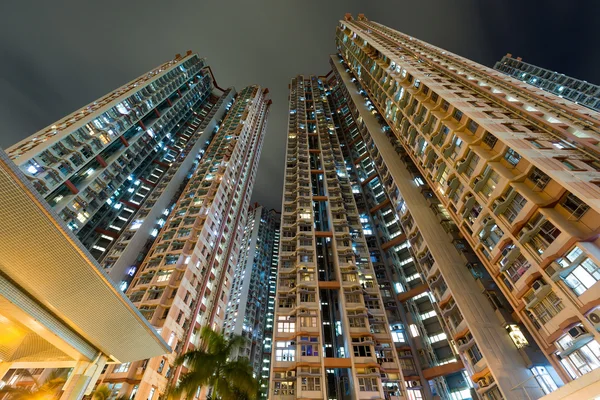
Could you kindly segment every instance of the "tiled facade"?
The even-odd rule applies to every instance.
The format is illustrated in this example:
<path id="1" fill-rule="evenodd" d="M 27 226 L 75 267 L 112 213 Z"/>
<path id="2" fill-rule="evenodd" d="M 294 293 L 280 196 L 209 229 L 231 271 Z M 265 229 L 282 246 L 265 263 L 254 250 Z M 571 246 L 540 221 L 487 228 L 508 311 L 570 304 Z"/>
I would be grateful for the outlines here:
<path id="1" fill-rule="evenodd" d="M 276 269 L 279 247 L 279 230 L 281 215 L 274 210 L 269 210 L 255 203 L 248 212 L 248 216 L 241 247 L 241 252 L 238 265 L 235 271 L 230 298 L 225 316 L 225 324 L 223 330 L 226 335 L 240 335 L 246 339 L 245 345 L 236 350 L 235 356 L 248 358 L 254 370 L 255 378 L 262 379 L 266 389 L 270 364 L 273 317 L 273 309 L 275 298 L 275 287 L 270 285 L 272 280 L 276 280 Z M 268 375 L 263 377 L 263 371 Z"/>
<path id="2" fill-rule="evenodd" d="M 394 214 L 409 242 L 418 277 L 425 284 L 405 286 L 401 277 L 399 298 L 406 304 L 428 290 L 451 347 L 459 355 L 481 398 L 535 398 L 600 366 L 598 339 L 599 257 L 600 165 L 598 159 L 599 115 L 590 110 L 520 82 L 485 67 L 361 17 L 356 20 L 349 16 L 337 27 L 337 45 L 342 58 L 333 57 L 334 76 L 350 106 L 337 112 L 358 126 L 360 134 L 346 139 L 362 187 L 369 185 L 377 176 Z M 355 145 L 362 139 L 366 152 Z"/>
<path id="3" fill-rule="evenodd" d="M 520 57 L 513 58 L 511 54 L 506 54 L 500 61 L 495 64 L 494 69 L 504 73 L 514 78 L 552 93 L 556 95 L 590 108 L 596 111 L 600 111 L 600 86 L 567 76 L 563 74 L 524 62 Z"/>

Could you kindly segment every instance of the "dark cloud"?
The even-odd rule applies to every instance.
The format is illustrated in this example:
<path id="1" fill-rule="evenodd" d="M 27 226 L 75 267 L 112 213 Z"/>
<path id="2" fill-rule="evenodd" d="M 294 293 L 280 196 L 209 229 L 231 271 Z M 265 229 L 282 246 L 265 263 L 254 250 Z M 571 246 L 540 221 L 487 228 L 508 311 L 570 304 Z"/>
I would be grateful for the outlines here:
<path id="1" fill-rule="evenodd" d="M 179 53 L 190 49 L 207 58 L 221 86 L 234 86 L 239 89 L 246 85 L 256 83 L 269 88 L 274 102 L 272 108 L 253 198 L 269 207 L 280 209 L 286 134 L 288 81 L 296 74 L 325 74 L 328 70 L 328 54 L 335 52 L 334 32 L 337 21 L 347 12 L 354 14 L 364 12 L 369 18 L 484 64 L 491 65 L 509 51 L 527 61 L 593 82 L 600 83 L 600 54 L 593 45 L 596 35 L 595 16 L 600 15 L 600 2 L 551 0 L 540 2 L 518 0 L 425 0 L 317 1 L 265 0 L 245 1 L 209 0 L 139 1 L 106 0 L 101 2 L 20 0 L 4 3 L 0 19 L 0 120 L 2 127 L 0 146 L 7 147 Z"/>

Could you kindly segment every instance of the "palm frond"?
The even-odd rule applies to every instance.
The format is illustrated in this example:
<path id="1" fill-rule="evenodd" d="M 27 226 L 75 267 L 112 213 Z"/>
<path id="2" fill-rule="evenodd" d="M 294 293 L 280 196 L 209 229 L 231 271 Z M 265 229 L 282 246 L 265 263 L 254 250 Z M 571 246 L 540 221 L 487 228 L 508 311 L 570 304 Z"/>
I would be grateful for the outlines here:
<path id="1" fill-rule="evenodd" d="M 235 350 L 236 350 L 244 345 L 247 341 L 247 339 L 242 336 L 238 335 L 234 335 L 229 339 L 226 347 L 227 349 L 228 354 L 230 354 Z"/>
<path id="2" fill-rule="evenodd" d="M 233 382 L 233 386 L 243 393 L 249 396 L 255 396 L 258 389 L 258 382 L 253 376 L 253 371 L 252 367 L 247 359 L 239 359 L 234 361 L 229 362 L 223 366 L 222 371 L 223 375 L 231 381 Z"/>
<path id="3" fill-rule="evenodd" d="M 233 383 L 230 379 L 228 379 L 224 376 L 219 376 L 215 381 L 213 388 L 216 395 L 223 400 L 236 400 L 236 394 L 234 390 Z"/>
<path id="4" fill-rule="evenodd" d="M 99 385 L 92 393 L 92 399 L 95 400 L 107 400 L 112 394 L 112 392 L 108 386 L 104 385 Z"/>
<path id="5" fill-rule="evenodd" d="M 228 360 L 234 351 L 247 340 L 240 336 L 228 338 L 208 327 L 203 327 L 200 336 L 201 342 L 199 348 L 179 356 L 175 361 L 176 365 L 184 365 L 188 368 L 188 372 L 184 373 L 176 387 L 169 391 L 169 397 L 180 397 L 184 395 L 187 400 L 193 398 L 199 387 L 212 387 L 213 391 L 212 397 L 216 399 L 227 400 L 256 399 L 258 390 L 258 382 L 253 377 L 252 367 L 247 359 Z"/>

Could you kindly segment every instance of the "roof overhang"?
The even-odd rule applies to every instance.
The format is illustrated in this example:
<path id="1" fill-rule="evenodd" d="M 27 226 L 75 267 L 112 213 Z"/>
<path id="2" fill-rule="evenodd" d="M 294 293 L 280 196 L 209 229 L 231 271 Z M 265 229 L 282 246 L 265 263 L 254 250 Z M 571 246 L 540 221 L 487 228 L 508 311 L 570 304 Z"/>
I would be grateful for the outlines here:
<path id="1" fill-rule="evenodd" d="M 157 356 L 172 351 L 163 339 L 107 276 L 95 260 L 46 202 L 35 190 L 6 154 L 0 149 L 0 356 L 6 362 L 32 361 L 61 363 L 76 360 L 90 359 L 101 352 L 114 362 L 128 362 Z M 30 342 L 38 345 L 26 347 Z"/>

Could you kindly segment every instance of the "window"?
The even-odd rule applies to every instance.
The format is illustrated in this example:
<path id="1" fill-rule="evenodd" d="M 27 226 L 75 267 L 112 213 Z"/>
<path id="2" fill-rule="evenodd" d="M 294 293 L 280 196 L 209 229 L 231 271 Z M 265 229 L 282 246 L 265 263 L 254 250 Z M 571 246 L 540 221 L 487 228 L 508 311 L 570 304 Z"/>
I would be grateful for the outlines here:
<path id="1" fill-rule="evenodd" d="M 184 316 L 184 313 L 181 311 L 180 311 L 177 318 L 176 317 L 176 322 L 179 323 L 180 323 Z"/>
<path id="2" fill-rule="evenodd" d="M 393 331 L 391 332 L 393 341 L 397 343 L 402 343 L 406 342 L 406 340 L 403 332 L 401 331 Z"/>
<path id="3" fill-rule="evenodd" d="M 569 170 L 573 171 L 577 171 L 582 170 L 581 168 L 572 163 L 567 160 L 561 160 L 562 164 L 566 166 Z"/>
<path id="4" fill-rule="evenodd" d="M 318 342 L 318 337 L 301 337 L 301 342 L 304 342 L 301 346 L 301 355 L 304 356 L 318 356 L 319 351 L 318 350 L 319 347 Z M 310 341 L 310 344 L 305 343 Z"/>
<path id="5" fill-rule="evenodd" d="M 550 292 L 549 294 L 531 309 L 532 312 L 537 319 L 542 325 L 548 322 L 561 311 L 565 307 L 562 304 L 561 300 L 554 292 Z"/>
<path id="6" fill-rule="evenodd" d="M 348 319 L 350 328 L 362 328 L 366 327 L 365 317 L 351 316 L 349 316 Z"/>
<path id="7" fill-rule="evenodd" d="M 542 388 L 546 395 L 558 389 L 556 384 L 548 372 L 545 367 L 539 366 L 535 366 L 530 369 L 534 376 L 536 380 Z"/>
<path id="8" fill-rule="evenodd" d="M 509 268 L 504 272 L 506 276 L 510 279 L 512 283 L 516 283 L 524 274 L 530 267 L 530 263 L 522 256 L 524 255 L 519 255 Z"/>
<path id="9" fill-rule="evenodd" d="M 488 176 L 483 187 L 481 188 L 480 192 L 487 198 L 489 198 L 491 194 L 495 189 L 496 185 L 499 181 L 499 174 L 495 171 L 491 171 Z M 483 174 L 484 177 L 491 167 L 488 165 L 485 170 Z"/>
<path id="10" fill-rule="evenodd" d="M 410 324 L 409 327 L 411 334 L 412 337 L 418 337 L 419 335 L 419 331 L 416 325 L 414 324 Z"/>
<path id="11" fill-rule="evenodd" d="M 544 149 L 547 148 L 547 147 L 535 140 L 531 139 L 525 139 L 528 140 L 530 144 L 531 144 L 535 147 L 540 149 Z"/>
<path id="12" fill-rule="evenodd" d="M 545 250 L 562 232 L 557 228 L 549 221 L 545 221 L 541 227 L 537 235 L 534 236 L 529 242 L 529 243 L 537 253 L 541 255 Z"/>
<path id="13" fill-rule="evenodd" d="M 300 302 L 315 302 L 316 300 L 316 296 L 314 292 L 310 292 L 306 293 L 301 292 L 300 295 Z"/>
<path id="14" fill-rule="evenodd" d="M 295 359 L 295 347 L 291 341 L 278 341 L 276 344 L 276 349 L 275 353 L 276 361 L 289 361 L 293 362 Z"/>
<path id="15" fill-rule="evenodd" d="M 485 395 L 485 400 L 503 400 L 505 399 L 497 386 L 490 388 L 484 395 Z"/>
<path id="16" fill-rule="evenodd" d="M 470 150 L 469 151 L 469 155 L 468 153 L 467 160 L 470 156 L 470 160 L 464 172 L 467 177 L 471 177 L 480 159 L 479 156 Z"/>
<path id="17" fill-rule="evenodd" d="M 582 294 L 593 286 L 596 282 L 600 280 L 600 268 L 596 265 L 594 261 L 584 255 L 582 251 L 577 246 L 563 259 L 556 260 L 564 267 L 572 267 L 573 265 L 577 265 L 570 273 L 563 278 L 565 282 L 573 291 L 578 296 Z"/>
<path id="18" fill-rule="evenodd" d="M 475 134 L 479 126 L 475 121 L 471 120 L 468 123 L 467 128 L 471 133 Z"/>
<path id="19" fill-rule="evenodd" d="M 372 356 L 371 347 L 366 345 L 353 345 L 353 350 L 355 358 L 356 357 L 370 357 Z"/>
<path id="20" fill-rule="evenodd" d="M 443 332 L 429 336 L 430 343 L 435 343 L 446 339 L 447 337 L 445 333 Z"/>
<path id="21" fill-rule="evenodd" d="M 321 384 L 320 377 L 305 377 L 301 378 L 301 389 L 304 391 L 320 391 L 321 389 Z"/>
<path id="22" fill-rule="evenodd" d="M 506 210 L 502 213 L 511 224 L 523 208 L 526 205 L 527 201 L 524 197 L 517 193 L 511 202 Z"/>
<path id="23" fill-rule="evenodd" d="M 121 373 L 128 372 L 128 371 L 130 367 L 131 363 L 123 363 L 118 365 L 117 365 L 113 371 L 115 373 Z"/>
<path id="24" fill-rule="evenodd" d="M 286 316 L 279 316 L 278 318 L 277 327 L 277 331 L 279 332 L 290 333 L 295 332 L 295 322 L 291 321 L 290 317 Z"/>
<path id="25" fill-rule="evenodd" d="M 484 135 L 483 139 L 483 143 L 489 147 L 491 149 L 495 146 L 497 142 L 497 138 L 492 134 L 488 132 L 487 131 Z"/>
<path id="26" fill-rule="evenodd" d="M 542 171 L 540 170 L 536 167 L 534 167 L 528 177 L 529 180 L 534 183 L 536 188 L 543 189 L 550 181 L 550 177 Z"/>
<path id="27" fill-rule="evenodd" d="M 452 152 L 450 156 L 450 159 L 455 160 L 455 159 L 460 152 L 462 147 L 463 141 L 459 138 L 455 136 L 453 139 L 452 144 Z"/>
<path id="28" fill-rule="evenodd" d="M 366 391 L 379 391 L 378 384 L 378 379 L 376 378 L 364 378 L 360 377 L 362 378 L 358 378 L 359 384 L 359 391 L 363 392 Z"/>
<path id="29" fill-rule="evenodd" d="M 295 393 L 294 387 L 295 385 L 295 380 L 291 381 L 275 381 L 274 384 L 273 394 L 276 395 L 286 396 L 289 395 L 294 395 Z"/>
<path id="30" fill-rule="evenodd" d="M 478 348 L 477 344 L 475 344 L 468 349 L 467 349 L 466 353 L 468 356 L 470 361 L 473 366 L 484 357 L 482 355 Z"/>
<path id="31" fill-rule="evenodd" d="M 509 148 L 506 153 L 505 152 L 504 158 L 510 165 L 515 166 L 520 162 L 521 157 L 517 152 L 510 148 Z"/>
<path id="32" fill-rule="evenodd" d="M 346 293 L 345 295 L 347 304 L 348 303 L 360 303 L 361 301 L 360 302 L 361 297 L 359 293 Z"/>
<path id="33" fill-rule="evenodd" d="M 457 121 L 460 122 L 463 116 L 463 112 L 457 109 L 456 108 L 453 114 L 453 118 Z"/>
<path id="34" fill-rule="evenodd" d="M 381 309 L 380 304 L 378 300 L 367 300 L 366 299 L 365 304 L 368 309 Z M 371 287 L 373 286 L 368 286 L 367 284 L 367 287 Z"/>
<path id="35" fill-rule="evenodd" d="M 574 195 L 569 192 L 563 198 L 560 203 L 563 208 L 570 212 L 572 217 L 579 219 L 589 210 L 589 206 Z"/>
<path id="36" fill-rule="evenodd" d="M 145 291 L 141 290 L 143 291 L 139 291 L 132 293 L 129 297 L 131 302 L 133 302 L 133 303 L 141 301 L 145 293 Z"/>
<path id="37" fill-rule="evenodd" d="M 300 323 L 300 327 L 304 327 L 313 328 L 317 326 L 317 321 L 316 314 L 312 311 L 311 310 L 310 315 L 306 316 L 302 316 L 298 318 Z"/>
<path id="38" fill-rule="evenodd" d="M 600 366 L 600 346 L 596 340 L 593 340 L 582 347 L 574 351 L 567 356 L 561 359 L 561 363 L 573 379 L 592 371 Z M 557 342 L 559 347 L 561 347 L 561 339 Z"/>

